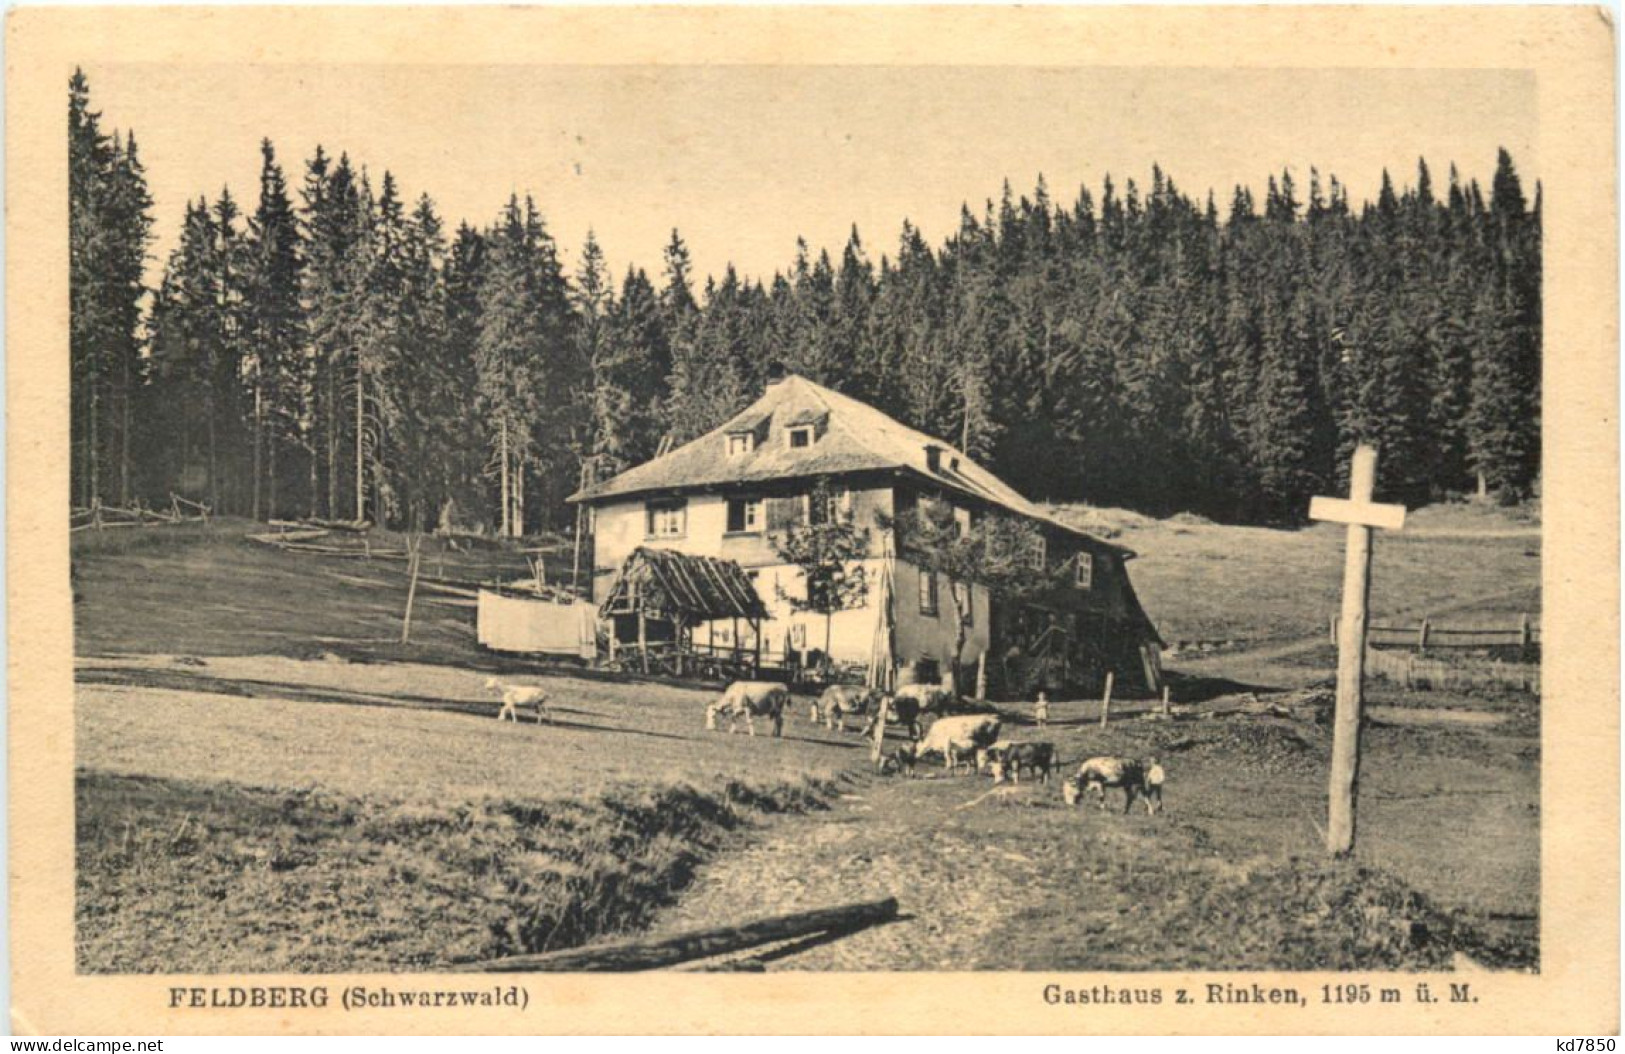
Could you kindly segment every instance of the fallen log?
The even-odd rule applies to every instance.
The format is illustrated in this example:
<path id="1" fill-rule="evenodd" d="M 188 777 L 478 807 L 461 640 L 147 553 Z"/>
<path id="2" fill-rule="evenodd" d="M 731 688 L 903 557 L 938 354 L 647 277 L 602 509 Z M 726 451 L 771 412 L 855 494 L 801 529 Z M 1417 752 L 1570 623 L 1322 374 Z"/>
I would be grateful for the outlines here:
<path id="1" fill-rule="evenodd" d="M 547 953 L 516 956 L 454 967 L 457 972 L 630 972 L 661 968 L 824 932 L 850 932 L 894 919 L 899 911 L 896 898 L 771 917 L 736 926 L 717 927 L 656 939 L 639 939 Z"/>
<path id="2" fill-rule="evenodd" d="M 277 545 L 282 545 L 324 537 L 330 533 L 324 529 L 307 529 L 303 530 L 291 530 L 272 533 L 262 533 L 245 535 L 250 540 L 266 544 Z"/>

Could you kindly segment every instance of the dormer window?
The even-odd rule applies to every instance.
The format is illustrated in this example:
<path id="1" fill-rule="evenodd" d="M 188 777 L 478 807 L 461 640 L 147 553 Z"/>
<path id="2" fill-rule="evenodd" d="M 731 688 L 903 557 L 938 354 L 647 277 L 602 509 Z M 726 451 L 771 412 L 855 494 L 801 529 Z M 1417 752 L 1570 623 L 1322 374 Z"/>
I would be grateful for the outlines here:
<path id="1" fill-rule="evenodd" d="M 748 454 L 755 448 L 755 436 L 753 432 L 740 432 L 727 435 L 727 452 L 729 457 L 736 457 Z"/>
<path id="2" fill-rule="evenodd" d="M 791 449 L 811 447 L 815 440 L 815 428 L 811 425 L 800 425 L 787 429 L 787 444 Z"/>

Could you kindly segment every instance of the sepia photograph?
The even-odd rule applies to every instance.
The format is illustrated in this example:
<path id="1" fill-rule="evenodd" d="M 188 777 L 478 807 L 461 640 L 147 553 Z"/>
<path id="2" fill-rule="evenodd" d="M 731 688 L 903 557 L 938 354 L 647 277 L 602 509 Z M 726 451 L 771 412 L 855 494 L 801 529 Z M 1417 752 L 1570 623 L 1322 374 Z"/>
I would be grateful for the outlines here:
<path id="1" fill-rule="evenodd" d="M 40 434 L 54 482 L 27 498 L 60 562 L 72 696 L 53 703 L 63 824 L 61 967 L 80 981 L 153 979 L 145 1010 L 529 1007 L 536 974 L 1016 974 L 1031 1008 L 1245 1008 L 1477 1002 L 1481 985 L 1569 968 L 1550 943 L 1554 726 L 1543 659 L 1574 649 L 1548 616 L 1551 530 L 1594 534 L 1598 596 L 1617 601 L 1617 512 L 1563 513 L 1549 348 L 1614 379 L 1617 348 L 1552 342 L 1548 203 L 1610 193 L 1613 175 L 1577 183 L 1533 64 L 1113 64 L 1096 42 L 1081 60 L 881 61 L 817 49 L 800 61 L 485 57 L 342 60 L 331 47 L 172 60 L 97 39 L 78 54 L 65 38 L 31 74 L 43 150 L 65 204 L 53 211 L 62 308 L 56 347 L 13 347 L 53 376 L 61 423 Z M 1602 668 L 1600 772 L 1617 793 L 1617 670 Z M 227 35 L 175 13 L 187 33 Z M 375 975 L 341 990 L 322 976 Z"/>

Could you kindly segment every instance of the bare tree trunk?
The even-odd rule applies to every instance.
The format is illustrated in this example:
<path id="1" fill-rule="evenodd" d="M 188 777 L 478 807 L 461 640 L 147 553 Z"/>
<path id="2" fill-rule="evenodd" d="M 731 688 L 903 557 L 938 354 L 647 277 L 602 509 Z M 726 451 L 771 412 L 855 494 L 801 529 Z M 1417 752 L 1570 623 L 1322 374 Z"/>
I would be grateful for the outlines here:
<path id="1" fill-rule="evenodd" d="M 511 506 L 508 449 L 508 430 L 506 417 L 504 415 L 500 421 L 499 438 L 499 459 L 501 479 L 501 505 L 499 535 L 506 538 L 510 535 L 510 520 Z"/>
<path id="2" fill-rule="evenodd" d="M 833 610 L 826 613 L 826 635 L 824 653 L 824 666 L 826 671 L 833 668 L 833 664 L 831 660 Z"/>
<path id="3" fill-rule="evenodd" d="M 358 348 L 356 354 L 356 400 L 355 407 L 356 441 L 356 472 L 355 519 L 360 522 L 365 520 L 366 487 L 365 483 L 364 438 L 364 374 L 362 357 Z"/>
<path id="4" fill-rule="evenodd" d="M 92 499 L 100 499 L 100 487 L 99 472 L 100 468 L 99 443 L 100 387 L 93 381 L 91 387 L 91 404 L 88 423 L 89 429 L 88 444 L 89 488 Z M 86 505 L 93 504 L 87 500 Z"/>
<path id="5" fill-rule="evenodd" d="M 338 419 L 337 364 L 329 362 L 327 372 L 326 422 L 327 430 L 326 458 L 327 462 L 327 518 L 337 519 L 338 497 L 338 475 L 337 452 L 339 440 Z"/>
<path id="6" fill-rule="evenodd" d="M 120 442 L 120 504 L 127 507 L 130 503 L 130 469 L 131 461 L 130 448 L 131 410 L 131 382 L 128 356 L 122 356 L 122 388 Z"/>
<path id="7" fill-rule="evenodd" d="M 516 451 L 514 459 L 514 469 L 513 492 L 514 508 L 510 523 L 513 530 L 512 537 L 519 538 L 524 535 L 524 511 L 525 507 L 524 488 L 526 473 L 526 463 L 522 451 Z"/>
<path id="8" fill-rule="evenodd" d="M 264 438 L 263 393 L 262 368 L 257 355 L 254 369 L 253 412 L 253 477 L 251 507 L 251 519 L 261 520 L 262 469 Z"/>
<path id="9" fill-rule="evenodd" d="M 267 477 L 267 513 L 270 518 L 274 518 L 278 515 L 277 500 L 277 437 L 273 428 L 267 435 L 268 472 Z"/>
<path id="10" fill-rule="evenodd" d="M 319 421 L 311 420 L 310 425 L 308 451 L 309 460 L 308 465 L 309 488 L 308 499 L 310 517 L 314 519 L 318 517 L 321 492 L 319 456 L 316 446 L 316 440 L 319 433 Z M 319 408 L 320 402 L 319 395 L 314 401 Z"/>
<path id="11" fill-rule="evenodd" d="M 217 473 L 217 441 L 214 399 L 212 390 L 205 405 L 208 452 L 208 486 L 209 502 L 214 512 L 218 514 L 222 511 L 219 500 Z"/>
<path id="12" fill-rule="evenodd" d="M 969 605 L 972 603 L 971 588 L 960 584 L 951 578 L 949 583 L 950 593 L 953 598 L 956 621 L 952 671 L 954 691 L 958 693 L 959 675 L 963 660 L 963 650 L 968 636 L 966 628 Z"/>

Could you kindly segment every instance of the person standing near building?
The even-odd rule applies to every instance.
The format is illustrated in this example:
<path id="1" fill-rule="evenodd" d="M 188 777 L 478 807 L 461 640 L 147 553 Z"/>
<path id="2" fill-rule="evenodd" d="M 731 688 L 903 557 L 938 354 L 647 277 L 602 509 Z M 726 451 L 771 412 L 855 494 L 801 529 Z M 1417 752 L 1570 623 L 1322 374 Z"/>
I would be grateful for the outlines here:
<path id="1" fill-rule="evenodd" d="M 1049 703 L 1045 692 L 1039 691 L 1035 705 L 1035 722 L 1038 728 L 1043 729 L 1047 727 L 1049 711 Z"/>

